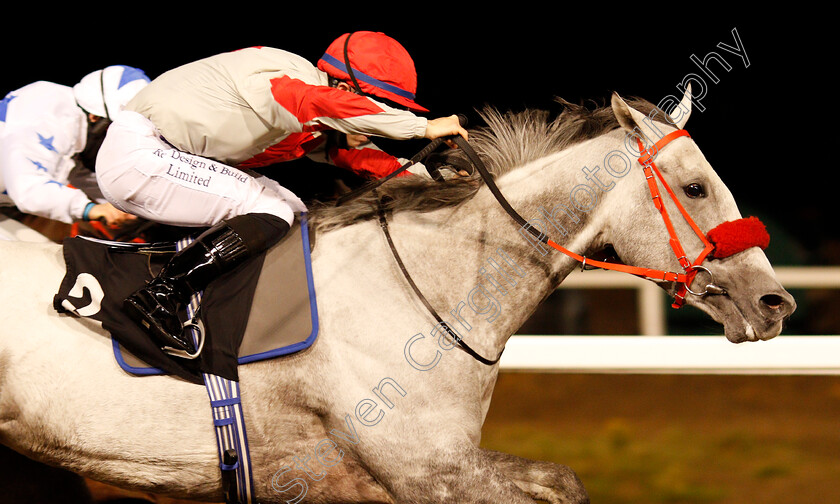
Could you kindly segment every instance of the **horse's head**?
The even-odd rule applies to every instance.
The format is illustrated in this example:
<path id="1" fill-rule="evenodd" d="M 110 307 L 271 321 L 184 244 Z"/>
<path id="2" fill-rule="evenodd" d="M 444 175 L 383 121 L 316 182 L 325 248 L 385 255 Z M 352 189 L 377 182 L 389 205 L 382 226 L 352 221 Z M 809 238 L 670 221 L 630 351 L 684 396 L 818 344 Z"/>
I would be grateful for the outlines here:
<path id="1" fill-rule="evenodd" d="M 700 264 L 702 268 L 689 268 L 690 278 L 684 302 L 698 307 L 724 326 L 726 337 L 733 342 L 765 340 L 775 337 L 781 332 L 783 322 L 795 309 L 795 300 L 779 283 L 762 249 L 746 234 L 751 232 L 750 226 L 738 226 L 744 223 L 758 224 L 760 233 L 764 232 L 761 222 L 743 220 L 731 193 L 690 137 L 682 136 L 674 139 L 654 154 L 653 161 L 680 204 L 696 225 L 695 230 L 660 182 L 659 189 L 675 233 L 683 247 L 688 263 Z M 684 265 L 680 265 L 664 220 L 654 205 L 648 181 L 640 177 L 629 176 L 619 198 L 607 211 L 616 213 L 607 221 L 617 223 L 609 227 L 605 237 L 624 263 L 682 273 Z M 657 122 L 630 106 L 616 94 L 612 100 L 612 109 L 623 129 L 625 148 L 630 149 L 642 142 L 646 149 L 671 132 L 683 129 L 691 110 L 689 90 L 665 122 Z M 716 228 L 725 231 L 717 244 L 710 234 L 708 239 L 715 248 L 704 260 L 701 255 L 707 245 L 700 236 Z M 660 284 L 673 295 L 679 295 L 681 283 L 665 281 Z"/>

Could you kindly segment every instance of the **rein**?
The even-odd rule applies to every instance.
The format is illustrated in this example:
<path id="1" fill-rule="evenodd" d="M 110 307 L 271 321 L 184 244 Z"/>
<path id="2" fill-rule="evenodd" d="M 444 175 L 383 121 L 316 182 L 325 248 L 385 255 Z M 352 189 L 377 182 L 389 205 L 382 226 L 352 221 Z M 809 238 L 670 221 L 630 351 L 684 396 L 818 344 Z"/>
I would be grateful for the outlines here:
<path id="1" fill-rule="evenodd" d="M 335 206 L 339 206 L 348 201 L 353 199 L 366 192 L 373 191 L 382 184 L 404 172 L 413 165 L 419 162 L 428 156 L 444 142 L 444 138 L 440 137 L 433 140 L 425 147 L 411 158 L 399 168 L 386 176 L 375 180 L 340 196 L 336 201 Z M 432 173 L 433 178 L 437 178 L 435 173 Z"/>
<path id="2" fill-rule="evenodd" d="M 444 329 L 460 348 L 475 359 L 485 365 L 491 365 L 495 364 L 500 360 L 503 349 L 496 358 L 491 360 L 481 355 L 473 349 L 462 339 L 458 333 L 454 330 L 442 319 L 417 286 L 411 277 L 404 264 L 395 246 L 391 237 L 385 212 L 382 204 L 382 200 L 377 193 L 378 211 L 378 216 L 380 225 L 385 235 L 391 251 L 402 273 L 415 293 L 440 326 Z M 375 195 L 377 191 L 373 188 Z"/>

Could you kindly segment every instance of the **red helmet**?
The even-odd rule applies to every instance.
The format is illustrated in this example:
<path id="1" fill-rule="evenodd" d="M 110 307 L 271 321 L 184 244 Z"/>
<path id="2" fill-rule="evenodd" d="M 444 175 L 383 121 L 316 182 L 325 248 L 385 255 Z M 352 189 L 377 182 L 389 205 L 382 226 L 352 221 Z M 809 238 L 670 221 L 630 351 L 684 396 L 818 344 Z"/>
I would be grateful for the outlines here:
<path id="1" fill-rule="evenodd" d="M 317 63 L 317 67 L 331 76 L 343 80 L 350 80 L 360 92 L 386 99 L 415 111 L 428 112 L 428 110 L 414 102 L 417 84 L 417 78 L 414 62 L 404 47 L 391 37 L 379 32 L 360 31 L 342 35 L 331 44 Z"/>

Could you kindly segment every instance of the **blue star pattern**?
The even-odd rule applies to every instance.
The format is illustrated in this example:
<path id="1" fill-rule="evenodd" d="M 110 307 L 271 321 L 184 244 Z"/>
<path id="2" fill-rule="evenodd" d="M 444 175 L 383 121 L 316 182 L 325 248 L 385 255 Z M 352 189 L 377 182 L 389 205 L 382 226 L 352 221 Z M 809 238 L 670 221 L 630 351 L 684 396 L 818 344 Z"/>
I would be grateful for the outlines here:
<path id="1" fill-rule="evenodd" d="M 123 72 L 120 81 L 118 85 L 118 89 L 122 88 L 125 85 L 136 80 L 142 80 L 146 82 L 150 82 L 150 80 L 145 74 L 142 70 L 128 66 L 122 65 L 117 65 L 123 68 Z"/>
<path id="2" fill-rule="evenodd" d="M 0 100 L 0 121 L 5 122 L 6 118 L 7 108 L 10 101 L 17 96 L 9 94 L 4 99 Z"/>
<path id="3" fill-rule="evenodd" d="M 49 151 L 58 152 L 53 145 L 54 136 L 47 138 L 38 133 L 39 143 Z"/>
<path id="4" fill-rule="evenodd" d="M 27 158 L 31 162 L 35 165 L 38 170 L 42 171 L 47 172 L 48 170 L 43 164 L 38 161 Z"/>

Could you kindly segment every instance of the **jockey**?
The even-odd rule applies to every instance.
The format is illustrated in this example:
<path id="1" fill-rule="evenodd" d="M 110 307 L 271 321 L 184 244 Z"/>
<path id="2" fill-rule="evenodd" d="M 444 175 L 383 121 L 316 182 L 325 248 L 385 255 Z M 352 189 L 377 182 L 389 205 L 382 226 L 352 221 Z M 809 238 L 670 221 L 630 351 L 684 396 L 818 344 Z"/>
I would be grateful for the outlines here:
<path id="1" fill-rule="evenodd" d="M 79 220 L 103 219 L 109 224 L 118 224 L 136 217 L 116 209 L 99 195 L 93 171 L 95 155 L 113 115 L 150 81 L 141 70 L 126 66 L 116 65 L 90 73 L 72 87 L 44 81 L 35 82 L 7 94 L 0 104 L 0 204 L 17 206 L 20 211 L 67 223 Z"/>
<path id="2" fill-rule="evenodd" d="M 368 137 L 379 136 L 395 139 L 432 138 L 466 133 L 455 116 L 427 120 L 412 113 L 428 111 L 414 102 L 416 75 L 413 59 L 396 40 L 378 32 L 354 32 L 335 40 L 315 66 L 295 54 L 269 47 L 253 47 L 208 57 L 165 72 L 137 95 L 110 127 L 97 160 L 98 181 L 103 194 L 117 207 L 152 221 L 179 226 L 210 227 L 167 263 L 155 279 L 124 300 L 124 309 L 160 346 L 195 353 L 194 345 L 183 329 L 179 313 L 193 293 L 204 289 L 210 281 L 277 243 L 293 225 L 294 213 L 307 210 L 300 198 L 268 177 L 248 175 L 244 170 L 307 156 L 372 177 L 386 176 L 400 166 L 399 160 L 376 149 Z M 328 141 L 331 135 L 341 135 L 343 143 Z"/>

